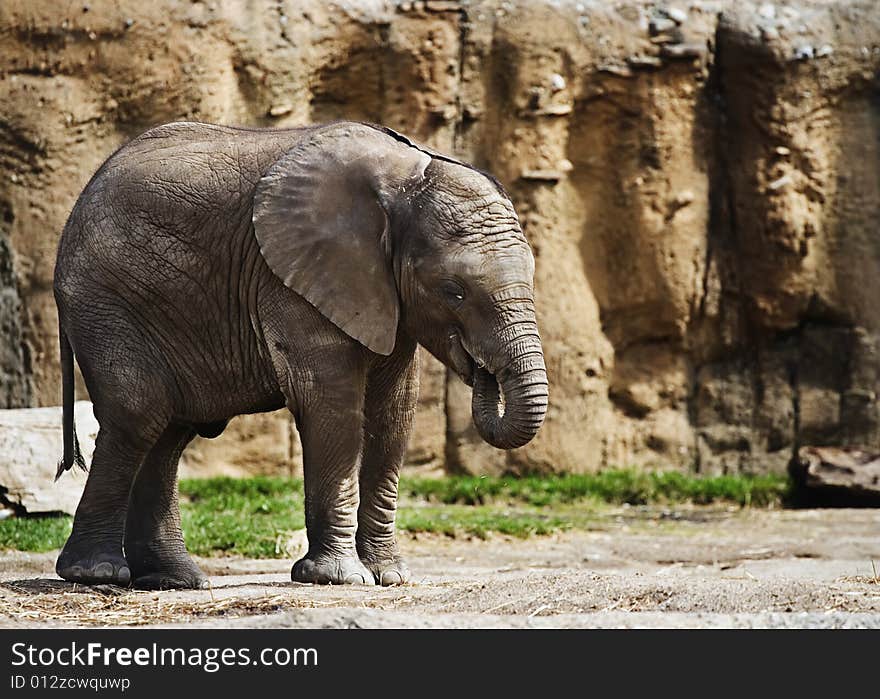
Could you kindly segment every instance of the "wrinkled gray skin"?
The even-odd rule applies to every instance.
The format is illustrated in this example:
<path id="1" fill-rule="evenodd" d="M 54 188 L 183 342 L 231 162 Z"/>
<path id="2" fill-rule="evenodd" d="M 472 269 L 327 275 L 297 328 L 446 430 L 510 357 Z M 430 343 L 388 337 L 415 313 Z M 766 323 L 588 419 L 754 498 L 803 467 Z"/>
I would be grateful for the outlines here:
<path id="1" fill-rule="evenodd" d="M 309 551 L 291 570 L 295 582 L 403 584 L 410 575 L 398 552 L 394 529 L 398 481 L 418 392 L 417 342 L 474 387 L 473 417 L 482 437 L 499 448 L 519 448 L 538 432 L 547 406 L 547 381 L 533 303 L 533 259 L 509 199 L 491 178 L 467 166 L 420 148 L 390 130 L 341 121 L 332 125 L 286 130 L 238 129 L 182 122 L 155 128 L 119 150 L 104 164 L 81 195 L 64 230 L 58 254 L 54 288 L 59 311 L 66 404 L 64 469 L 78 460 L 72 423 L 72 351 L 82 370 L 100 427 L 90 472 L 69 538 L 55 566 L 60 577 L 74 582 L 132 584 L 141 588 L 204 587 L 207 579 L 187 554 L 181 530 L 176 485 L 178 457 L 194 435 L 218 436 L 232 416 L 289 407 L 302 437 Z"/>

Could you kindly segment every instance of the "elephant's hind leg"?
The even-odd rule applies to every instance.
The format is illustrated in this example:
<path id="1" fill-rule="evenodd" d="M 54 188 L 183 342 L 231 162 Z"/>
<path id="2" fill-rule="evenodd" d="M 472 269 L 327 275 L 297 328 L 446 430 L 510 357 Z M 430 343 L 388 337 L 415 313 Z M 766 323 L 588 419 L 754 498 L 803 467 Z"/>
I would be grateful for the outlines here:
<path id="1" fill-rule="evenodd" d="M 132 574 L 133 586 L 142 589 L 206 588 L 209 580 L 187 554 L 180 522 L 177 482 L 178 461 L 183 450 L 195 434 L 191 427 L 171 424 L 167 427 L 144 461 L 131 492 L 124 538 L 125 556 Z"/>
<path id="2" fill-rule="evenodd" d="M 95 451 L 86 485 L 75 515 L 72 531 L 56 563 L 56 573 L 65 580 L 85 584 L 115 584 L 127 586 L 131 579 L 131 571 L 123 554 L 123 538 L 128 498 L 135 474 L 150 448 L 150 442 L 128 430 L 112 425 L 102 425 L 97 437 Z"/>

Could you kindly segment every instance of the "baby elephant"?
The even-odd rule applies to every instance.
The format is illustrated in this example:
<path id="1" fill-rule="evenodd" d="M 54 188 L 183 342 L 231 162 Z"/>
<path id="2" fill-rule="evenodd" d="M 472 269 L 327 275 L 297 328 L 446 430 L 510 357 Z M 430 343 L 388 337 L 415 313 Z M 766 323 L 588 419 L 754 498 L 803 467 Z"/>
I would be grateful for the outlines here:
<path id="1" fill-rule="evenodd" d="M 178 508 L 177 469 L 180 454 L 193 436 L 217 437 L 232 416 L 289 408 L 302 437 L 308 553 L 292 567 L 292 580 L 315 583 L 401 584 L 410 574 L 398 551 L 394 528 L 398 482 L 418 393 L 417 342 L 473 387 L 472 413 L 477 430 L 487 442 L 501 449 L 518 448 L 533 439 L 546 414 L 548 385 L 533 303 L 534 260 L 509 198 L 497 180 L 465 164 L 423 148 L 389 129 L 357 122 L 338 123 L 282 130 L 233 128 L 197 123 L 174 123 L 154 128 L 118 150 L 103 164 L 78 199 L 61 236 L 53 285 L 59 314 L 63 394 L 64 454 L 58 473 L 82 462 L 73 425 L 73 358 L 80 365 L 100 427 L 88 480 L 56 569 L 61 578 L 81 583 L 112 583 L 153 589 L 205 587 L 207 579 L 186 552 Z"/>

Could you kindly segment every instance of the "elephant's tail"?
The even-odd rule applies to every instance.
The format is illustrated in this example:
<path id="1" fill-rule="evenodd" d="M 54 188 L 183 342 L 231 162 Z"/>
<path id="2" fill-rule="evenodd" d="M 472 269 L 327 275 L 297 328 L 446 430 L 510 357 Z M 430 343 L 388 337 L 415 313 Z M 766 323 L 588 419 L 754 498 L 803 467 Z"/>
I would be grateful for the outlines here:
<path id="1" fill-rule="evenodd" d="M 84 471 L 88 469 L 80 450 L 75 428 L 74 413 L 75 387 L 74 382 L 74 356 L 73 351 L 64 329 L 59 325 L 60 354 L 62 377 L 62 396 L 63 406 L 62 411 L 63 433 L 63 455 L 58 467 L 55 479 L 57 481 L 64 472 L 71 469 L 74 464 Z"/>

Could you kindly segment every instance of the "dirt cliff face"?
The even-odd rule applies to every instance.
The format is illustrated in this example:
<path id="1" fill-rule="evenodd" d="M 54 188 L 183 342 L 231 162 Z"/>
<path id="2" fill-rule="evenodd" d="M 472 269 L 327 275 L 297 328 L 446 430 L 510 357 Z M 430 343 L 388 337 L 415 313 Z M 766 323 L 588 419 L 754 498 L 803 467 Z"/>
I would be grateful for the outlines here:
<path id="1" fill-rule="evenodd" d="M 481 443 L 471 423 L 469 391 L 424 354 L 421 404 L 409 457 L 415 463 L 443 463 L 459 471 L 592 470 L 608 465 L 654 464 L 716 472 L 781 470 L 798 444 L 876 444 L 880 276 L 880 18 L 875 0 L 795 2 L 484 1 L 356 2 L 218 0 L 199 2 L 5 0 L 0 12 L 0 406 L 58 403 L 56 319 L 51 287 L 57 238 L 76 196 L 101 161 L 123 142 L 155 123 L 183 119 L 275 127 L 345 118 L 381 122 L 495 173 L 510 191 L 535 254 L 538 309 L 552 389 L 546 426 L 530 446 L 500 453 Z M 237 419 L 221 439 L 192 445 L 187 461 L 193 469 L 294 469 L 299 449 L 284 414 Z"/>

